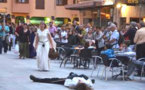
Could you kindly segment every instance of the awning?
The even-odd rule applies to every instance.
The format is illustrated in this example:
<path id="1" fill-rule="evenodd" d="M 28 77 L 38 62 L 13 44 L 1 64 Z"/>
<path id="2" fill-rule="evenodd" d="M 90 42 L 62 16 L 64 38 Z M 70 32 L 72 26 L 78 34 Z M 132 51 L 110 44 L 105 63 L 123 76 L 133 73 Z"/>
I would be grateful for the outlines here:
<path id="1" fill-rule="evenodd" d="M 100 1 L 86 1 L 88 2 L 77 3 L 79 4 L 66 5 L 65 7 L 66 9 L 75 10 L 81 10 L 88 9 L 92 9 L 96 7 L 108 6 L 112 6 L 114 4 L 110 5 L 104 5 L 104 2 Z"/>

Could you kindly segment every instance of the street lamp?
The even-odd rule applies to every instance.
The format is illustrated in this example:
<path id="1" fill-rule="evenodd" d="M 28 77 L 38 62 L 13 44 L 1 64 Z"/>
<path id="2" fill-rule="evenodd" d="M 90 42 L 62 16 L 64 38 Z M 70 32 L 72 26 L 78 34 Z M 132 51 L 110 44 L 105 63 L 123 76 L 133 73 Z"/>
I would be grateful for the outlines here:
<path id="1" fill-rule="evenodd" d="M 118 3 L 116 7 L 119 9 L 123 6 L 122 5 L 121 3 Z"/>

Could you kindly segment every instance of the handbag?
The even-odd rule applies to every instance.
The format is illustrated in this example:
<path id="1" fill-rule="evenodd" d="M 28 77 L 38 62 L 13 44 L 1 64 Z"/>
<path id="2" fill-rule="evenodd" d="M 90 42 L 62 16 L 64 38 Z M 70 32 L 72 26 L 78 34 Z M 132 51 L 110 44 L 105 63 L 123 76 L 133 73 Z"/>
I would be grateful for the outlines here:
<path id="1" fill-rule="evenodd" d="M 58 53 L 54 48 L 50 48 L 48 57 L 53 60 L 57 58 L 58 58 L 59 54 Z"/>

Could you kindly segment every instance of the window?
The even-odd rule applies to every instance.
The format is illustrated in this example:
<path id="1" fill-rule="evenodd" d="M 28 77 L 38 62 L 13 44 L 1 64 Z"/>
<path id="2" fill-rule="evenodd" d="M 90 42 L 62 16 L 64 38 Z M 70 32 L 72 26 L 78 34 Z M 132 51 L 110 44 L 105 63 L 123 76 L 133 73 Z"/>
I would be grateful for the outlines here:
<path id="1" fill-rule="evenodd" d="M 29 0 L 16 0 L 17 3 L 29 3 Z"/>
<path id="2" fill-rule="evenodd" d="M 36 0 L 36 9 L 45 9 L 45 0 Z"/>
<path id="3" fill-rule="evenodd" d="M 67 5 L 67 0 L 56 0 L 56 5 Z"/>
<path id="4" fill-rule="evenodd" d="M 6 3 L 8 1 L 6 0 L 0 0 L 0 3 Z"/>

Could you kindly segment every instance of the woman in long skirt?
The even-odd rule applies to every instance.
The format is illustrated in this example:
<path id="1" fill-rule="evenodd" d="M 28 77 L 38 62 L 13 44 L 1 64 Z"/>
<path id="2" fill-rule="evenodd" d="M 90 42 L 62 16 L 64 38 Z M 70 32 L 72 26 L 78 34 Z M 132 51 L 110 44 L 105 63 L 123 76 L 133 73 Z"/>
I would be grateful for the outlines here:
<path id="1" fill-rule="evenodd" d="M 50 47 L 53 48 L 53 45 L 51 36 L 48 30 L 47 28 L 46 30 L 46 24 L 43 22 L 41 22 L 40 25 L 40 29 L 37 30 L 36 41 L 35 46 L 37 53 L 37 57 L 38 69 L 42 71 L 48 71 L 50 68 L 49 60 L 48 56 Z"/>

